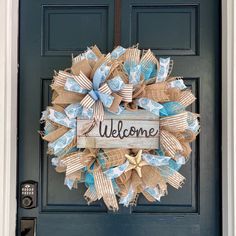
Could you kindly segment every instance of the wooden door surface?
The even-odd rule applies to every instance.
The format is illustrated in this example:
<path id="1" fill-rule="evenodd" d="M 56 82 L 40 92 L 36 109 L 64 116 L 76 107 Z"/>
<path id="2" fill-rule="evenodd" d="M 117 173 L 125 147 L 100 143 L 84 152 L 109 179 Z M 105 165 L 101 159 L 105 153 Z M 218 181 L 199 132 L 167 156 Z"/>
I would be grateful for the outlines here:
<path id="1" fill-rule="evenodd" d="M 18 150 L 19 156 L 18 183 L 28 180 L 38 181 L 38 207 L 28 210 L 18 207 L 18 226 L 17 235 L 20 235 L 20 219 L 30 217 L 36 218 L 37 226 L 37 236 L 78 236 L 82 235 L 93 236 L 117 235 L 142 236 L 146 235 L 181 236 L 214 236 L 221 235 L 220 178 L 220 164 L 221 160 L 220 141 L 220 116 L 221 112 L 220 65 L 220 0 L 214 0 L 83 0 L 20 0 L 19 73 L 19 133 Z M 69 190 L 64 184 L 64 175 L 56 173 L 51 164 L 51 159 L 46 153 L 46 144 L 40 138 L 37 132 L 40 128 L 39 120 L 41 112 L 50 102 L 51 98 L 50 87 L 53 71 L 68 67 L 71 62 L 71 54 L 81 53 L 88 46 L 96 44 L 104 53 L 112 50 L 117 43 L 127 47 L 137 43 L 144 49 L 150 48 L 157 56 L 165 57 L 170 56 L 175 61 L 173 75 L 182 75 L 188 87 L 192 89 L 198 100 L 189 109 L 201 113 L 201 133 L 192 146 L 193 151 L 189 161 L 179 172 L 186 177 L 186 182 L 182 189 L 177 191 L 170 186 L 168 188 L 168 196 L 162 198 L 161 203 L 148 203 L 144 198 L 140 197 L 137 206 L 128 208 L 120 207 L 119 211 L 115 213 L 108 211 L 102 202 L 97 202 L 88 206 L 83 197 L 85 188 L 82 184 L 78 190 Z"/>

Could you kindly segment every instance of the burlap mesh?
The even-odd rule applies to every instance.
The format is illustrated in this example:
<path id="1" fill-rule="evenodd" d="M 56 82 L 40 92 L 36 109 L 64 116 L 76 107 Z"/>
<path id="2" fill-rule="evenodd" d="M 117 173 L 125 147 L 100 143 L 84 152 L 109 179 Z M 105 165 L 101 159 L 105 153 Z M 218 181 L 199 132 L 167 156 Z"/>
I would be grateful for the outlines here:
<path id="1" fill-rule="evenodd" d="M 56 87 L 55 90 L 57 92 L 58 96 L 55 97 L 53 101 L 52 99 L 52 104 L 71 104 L 76 103 L 82 100 L 85 96 L 84 94 L 78 94 L 80 93 L 71 92 L 66 90 L 65 91 L 63 87 Z"/>
<path id="2" fill-rule="evenodd" d="M 52 90 L 52 100 L 51 98 L 52 101 L 55 100 L 58 95 L 59 94 L 55 91 L 57 90 Z M 53 88 L 52 87 L 52 89 L 53 89 Z"/>
<path id="3" fill-rule="evenodd" d="M 132 170 L 130 170 L 125 172 L 124 172 L 121 176 L 117 178 L 117 183 L 124 184 L 126 184 L 131 178 Z"/>
<path id="4" fill-rule="evenodd" d="M 146 86 L 144 91 L 138 96 L 136 97 L 144 97 L 153 100 L 157 102 L 166 102 L 170 100 L 169 96 L 167 92 L 167 83 L 165 82 L 160 82 L 162 83 L 158 83 L 149 85 Z"/>
<path id="5" fill-rule="evenodd" d="M 178 140 L 180 140 L 182 142 L 193 142 L 196 138 L 196 134 L 192 131 L 187 129 L 183 132 L 181 132 L 175 133 L 175 134 Z"/>
<path id="6" fill-rule="evenodd" d="M 55 168 L 56 172 L 61 173 L 66 172 L 66 167 L 65 166 L 61 166 L 59 165 Z"/>
<path id="7" fill-rule="evenodd" d="M 81 171 L 74 171 L 73 173 L 69 174 L 66 173 L 66 176 L 70 179 L 75 179 L 76 181 L 80 181 L 81 179 Z M 77 183 L 76 186 L 77 188 Z"/>
<path id="8" fill-rule="evenodd" d="M 163 181 L 158 183 L 157 187 L 158 187 L 160 194 L 163 196 L 167 195 L 168 191 L 167 193 L 167 185 L 165 180 L 163 178 Z"/>
<path id="9" fill-rule="evenodd" d="M 100 50 L 97 46 L 98 45 L 94 45 L 91 49 L 98 58 L 99 58 L 103 55 Z"/>
<path id="10" fill-rule="evenodd" d="M 116 68 L 115 68 L 112 73 L 111 72 L 110 78 L 114 78 L 116 76 L 120 76 L 122 80 L 123 80 L 125 84 L 128 84 L 129 82 L 128 75 L 126 74 L 121 66 L 120 66 Z"/>
<path id="11" fill-rule="evenodd" d="M 107 80 L 112 79 L 115 77 L 114 75 L 114 71 L 115 72 L 119 71 L 117 70 L 120 69 L 120 62 L 116 60 L 113 60 L 111 64 L 111 67 L 109 73 L 107 77 Z"/>
<path id="12" fill-rule="evenodd" d="M 138 107 L 136 103 L 134 102 L 129 103 L 125 102 L 124 105 L 125 109 L 129 111 L 137 111 L 138 109 Z"/>
<path id="13" fill-rule="evenodd" d="M 125 154 L 129 154 L 129 150 L 127 149 L 104 149 L 104 153 L 103 157 L 102 157 L 105 164 L 106 168 L 109 168 L 113 166 L 117 166 L 122 164 L 126 161 Z"/>
<path id="14" fill-rule="evenodd" d="M 185 131 L 188 126 L 187 117 L 188 117 L 188 113 L 187 112 L 183 112 L 176 115 L 170 116 L 165 117 L 160 119 L 160 127 L 167 130 L 171 132 L 178 132 Z"/>
<path id="15" fill-rule="evenodd" d="M 164 181 L 161 175 L 160 176 L 160 172 L 157 169 L 157 168 L 150 166 L 143 166 L 142 169 L 142 180 L 145 185 L 149 187 L 153 187 L 153 188 L 157 186 L 157 184 L 162 182 Z"/>
<path id="16" fill-rule="evenodd" d="M 122 100 L 122 97 L 115 93 L 113 93 L 110 95 L 114 97 L 114 98 L 113 102 L 110 108 L 109 107 L 109 111 L 113 112 L 117 112 L 119 108 L 119 106 Z"/>
<path id="17" fill-rule="evenodd" d="M 168 96 L 169 96 L 170 101 L 178 101 L 181 93 L 181 90 L 178 88 L 168 88 L 167 91 Z"/>
<path id="18" fill-rule="evenodd" d="M 63 135 L 69 130 L 69 128 L 62 126 L 60 127 L 54 131 L 44 136 L 43 137 L 44 140 L 48 142 L 52 142 L 56 140 Z"/>
<path id="19" fill-rule="evenodd" d="M 182 145 L 183 151 L 181 153 L 183 156 L 187 158 L 190 154 L 191 154 L 192 150 L 190 146 L 189 142 L 181 142 L 181 147 Z"/>
<path id="20" fill-rule="evenodd" d="M 95 127 L 96 123 L 94 120 L 90 120 L 86 122 L 83 126 L 79 127 L 77 125 L 77 137 L 79 138 L 81 136 L 85 136 Z"/>
<path id="21" fill-rule="evenodd" d="M 137 85 L 136 85 L 134 89 L 132 98 L 134 99 L 137 98 L 143 97 L 145 95 L 145 91 L 146 85 L 143 80 L 142 82 L 141 82 Z"/>
<path id="22" fill-rule="evenodd" d="M 142 186 L 142 182 L 143 184 L 142 180 L 139 176 L 135 170 L 133 170 L 131 176 L 131 182 L 132 186 L 134 189 L 138 189 L 138 186 Z"/>
<path id="23" fill-rule="evenodd" d="M 131 181 L 130 177 L 128 180 L 129 181 L 123 182 L 121 180 L 121 176 L 117 178 L 116 181 L 116 182 L 118 186 L 120 191 L 119 190 L 119 195 L 122 197 L 126 196 L 128 193 Z M 130 173 L 131 175 L 131 170 Z"/>
<path id="24" fill-rule="evenodd" d="M 89 78 L 90 78 L 90 73 L 91 75 L 92 68 L 89 63 L 88 60 L 84 60 L 86 59 L 79 61 L 76 63 L 72 65 L 71 70 L 74 75 L 79 75 L 81 71 L 82 73 L 83 71 L 83 74 Z"/>
<path id="25" fill-rule="evenodd" d="M 52 106 L 54 110 L 58 111 L 59 112 L 64 113 L 64 110 L 67 105 L 68 104 L 53 104 Z"/>

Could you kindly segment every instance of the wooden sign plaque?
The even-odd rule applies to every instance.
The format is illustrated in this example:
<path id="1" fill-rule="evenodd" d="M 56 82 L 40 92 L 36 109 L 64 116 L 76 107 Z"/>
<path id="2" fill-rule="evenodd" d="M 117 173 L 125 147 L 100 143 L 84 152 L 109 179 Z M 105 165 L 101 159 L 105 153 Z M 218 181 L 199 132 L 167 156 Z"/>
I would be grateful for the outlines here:
<path id="1" fill-rule="evenodd" d="M 77 147 L 80 148 L 128 148 L 151 149 L 155 149 L 159 147 L 159 118 L 155 115 L 151 113 L 144 110 L 139 110 L 134 112 L 124 111 L 121 115 L 117 115 L 110 113 L 106 113 L 103 121 L 96 125 L 90 132 L 83 136 L 80 135 L 79 131 L 89 122 L 92 120 L 86 120 L 78 119 L 77 122 Z"/>

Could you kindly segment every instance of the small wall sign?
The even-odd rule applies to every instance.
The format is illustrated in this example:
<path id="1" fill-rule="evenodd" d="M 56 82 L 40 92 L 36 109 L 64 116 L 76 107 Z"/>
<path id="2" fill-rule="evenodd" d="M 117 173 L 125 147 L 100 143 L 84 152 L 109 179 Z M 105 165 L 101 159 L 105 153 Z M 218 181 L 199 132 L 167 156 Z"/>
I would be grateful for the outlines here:
<path id="1" fill-rule="evenodd" d="M 134 148 L 151 149 L 155 149 L 159 147 L 159 118 L 155 115 L 149 112 L 142 110 L 132 112 L 128 111 L 124 111 L 121 115 L 117 116 L 110 113 L 106 113 L 103 121 L 98 123 L 90 132 L 85 135 L 80 135 L 80 130 L 89 122 L 92 120 L 83 120 L 79 119 L 77 122 L 77 147 L 80 148 Z"/>

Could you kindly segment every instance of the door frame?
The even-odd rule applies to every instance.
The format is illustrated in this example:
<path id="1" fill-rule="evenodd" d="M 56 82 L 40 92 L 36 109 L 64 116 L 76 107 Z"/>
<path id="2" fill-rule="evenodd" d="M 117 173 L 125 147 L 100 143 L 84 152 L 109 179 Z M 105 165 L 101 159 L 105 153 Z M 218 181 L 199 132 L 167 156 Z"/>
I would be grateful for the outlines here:
<path id="1" fill-rule="evenodd" d="M 2 33 L 0 35 L 0 106 L 1 110 L 0 115 L 0 208 L 0 235 L 11 236 L 15 236 L 17 205 L 17 125 L 17 96 L 18 74 L 18 46 L 19 0 L 5 0 L 0 2 L 0 30 Z M 234 161 L 234 155 L 236 158 L 236 92 L 236 82 L 233 80 L 236 79 L 236 44 L 236 23 L 236 2 L 234 5 L 234 0 L 222 0 L 222 82 L 222 160 L 222 216 L 223 236 L 232 236 L 236 235 L 236 161 Z"/>

